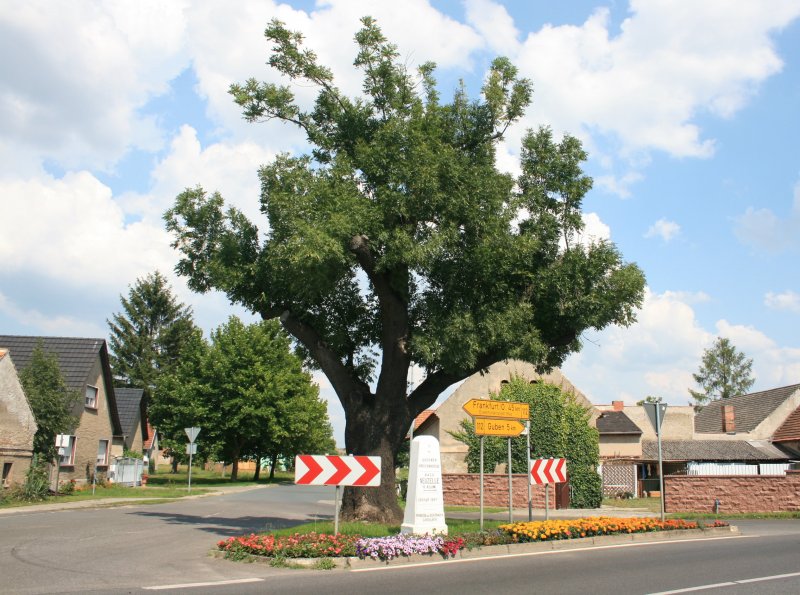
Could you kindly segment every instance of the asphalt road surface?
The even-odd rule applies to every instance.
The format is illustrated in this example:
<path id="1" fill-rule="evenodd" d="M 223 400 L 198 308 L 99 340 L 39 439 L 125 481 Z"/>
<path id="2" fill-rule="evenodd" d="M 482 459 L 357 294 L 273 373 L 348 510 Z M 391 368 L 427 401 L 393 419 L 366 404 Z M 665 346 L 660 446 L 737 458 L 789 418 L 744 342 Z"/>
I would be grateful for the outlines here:
<path id="1" fill-rule="evenodd" d="M 579 593 L 583 595 L 709 592 L 729 594 L 760 593 L 800 593 L 800 521 L 737 521 L 743 536 L 720 539 L 655 542 L 524 555 L 515 557 L 453 561 L 430 565 L 405 564 L 358 571 L 324 571 L 272 568 L 266 565 L 237 563 L 211 558 L 207 555 L 218 539 L 332 516 L 333 488 L 285 485 L 156 505 L 132 505 L 118 508 L 47 511 L 28 509 L 21 513 L 0 515 L 0 593 L 19 594 L 60 593 L 219 593 L 360 593 L 433 593 L 439 594 L 502 593 Z"/>

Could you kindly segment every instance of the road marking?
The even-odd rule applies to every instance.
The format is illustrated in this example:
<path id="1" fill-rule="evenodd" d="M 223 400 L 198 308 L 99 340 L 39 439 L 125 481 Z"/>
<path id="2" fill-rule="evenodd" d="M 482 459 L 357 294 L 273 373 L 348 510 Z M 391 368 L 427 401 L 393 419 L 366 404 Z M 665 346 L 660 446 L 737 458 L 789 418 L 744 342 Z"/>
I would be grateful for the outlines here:
<path id="1" fill-rule="evenodd" d="M 659 541 L 596 546 L 580 546 L 572 549 L 550 550 L 539 552 L 529 552 L 513 554 L 502 554 L 477 558 L 453 559 L 430 562 L 410 563 L 399 566 L 384 566 L 368 568 L 355 568 L 349 572 L 364 572 L 396 570 L 448 564 L 468 563 L 523 557 L 527 557 L 568 553 L 579 553 L 610 549 L 664 545 L 691 542 L 749 538 L 758 536 L 752 535 L 738 535 L 736 536 L 714 537 L 699 539 L 671 539 L 667 541 Z"/>
<path id="2" fill-rule="evenodd" d="M 144 590 L 161 590 L 187 588 L 205 587 L 226 585 L 261 582 L 265 579 L 259 578 L 245 578 L 243 579 L 238 579 L 208 582 L 162 585 L 146 587 L 143 587 Z"/>
<path id="3" fill-rule="evenodd" d="M 786 578 L 800 577 L 800 571 L 795 573 L 781 574 L 733 581 L 704 585 L 682 589 L 661 592 L 650 595 L 667 595 L 712 589 L 721 587 L 741 585 L 759 582 L 778 580 Z"/>

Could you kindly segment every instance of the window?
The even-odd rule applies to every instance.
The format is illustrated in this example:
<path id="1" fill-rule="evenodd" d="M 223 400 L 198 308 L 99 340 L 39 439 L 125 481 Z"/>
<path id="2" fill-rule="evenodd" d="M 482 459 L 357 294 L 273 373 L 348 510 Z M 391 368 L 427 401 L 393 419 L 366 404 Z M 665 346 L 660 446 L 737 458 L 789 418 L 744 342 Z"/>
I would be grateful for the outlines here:
<path id="1" fill-rule="evenodd" d="M 59 466 L 72 466 L 74 463 L 76 440 L 76 436 L 66 435 L 60 435 L 62 434 L 56 436 L 56 445 L 58 449 L 59 461 Z"/>
<path id="2" fill-rule="evenodd" d="M 2 482 L 0 486 L 5 487 L 10 483 L 11 478 L 11 474 L 12 462 L 4 462 L 3 466 L 2 475 Z"/>
<path id="3" fill-rule="evenodd" d="M 98 388 L 94 386 L 87 385 L 86 389 L 85 398 L 85 407 L 96 409 L 97 407 L 97 402 Z"/>
<path id="4" fill-rule="evenodd" d="M 99 440 L 98 445 L 98 450 L 96 460 L 96 466 L 105 466 L 108 464 L 109 442 L 108 440 Z"/>

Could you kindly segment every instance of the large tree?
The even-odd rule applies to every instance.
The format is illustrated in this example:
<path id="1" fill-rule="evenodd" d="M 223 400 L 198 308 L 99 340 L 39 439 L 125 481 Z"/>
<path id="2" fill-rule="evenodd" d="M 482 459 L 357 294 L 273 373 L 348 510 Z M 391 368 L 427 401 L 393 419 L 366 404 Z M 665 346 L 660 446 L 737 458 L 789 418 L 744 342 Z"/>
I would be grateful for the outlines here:
<path id="1" fill-rule="evenodd" d="M 718 337 L 712 346 L 704 351 L 698 372 L 693 375 L 694 380 L 701 387 L 702 391 L 688 390 L 699 405 L 703 405 L 712 400 L 722 399 L 745 393 L 751 388 L 755 380 L 752 376 L 752 366 L 753 360 L 748 358 L 733 345 L 729 339 Z"/>
<path id="2" fill-rule="evenodd" d="M 460 87 L 449 104 L 440 102 L 431 62 L 412 74 L 373 20 L 365 17 L 355 39 L 359 49 L 353 65 L 363 73 L 363 94 L 351 99 L 337 88 L 332 75 L 302 43 L 302 36 L 273 20 L 264 33 L 274 45 L 268 64 L 293 82 L 318 88 L 316 102 L 308 110 L 297 103 L 290 87 L 250 80 L 229 90 L 249 121 L 280 120 L 304 130 L 312 151 L 301 157 L 282 155 L 261 168 L 261 209 L 267 219 L 261 229 L 234 208 L 225 209 L 223 198 L 197 187 L 181 194 L 165 217 L 182 257 L 176 268 L 197 292 L 218 289 L 265 319 L 279 319 L 307 356 L 328 378 L 346 412 L 345 446 L 348 452 L 382 457 L 382 482 L 380 488 L 344 490 L 343 517 L 398 523 L 403 515 L 395 500 L 394 459 L 412 419 L 449 386 L 505 358 L 522 358 L 544 369 L 558 365 L 581 346 L 581 332 L 614 324 L 631 325 L 643 297 L 644 277 L 634 264 L 626 264 L 610 242 L 581 243 L 581 200 L 592 184 L 579 165 L 587 157 L 578 140 L 568 135 L 557 143 L 548 129 L 528 133 L 523 140 L 519 179 L 497 169 L 494 149 L 508 127 L 520 119 L 531 98 L 531 85 L 506 58 L 496 58 L 487 74 L 480 101 L 471 101 Z M 412 362 L 426 370 L 425 380 L 408 392 L 407 375 Z"/>
<path id="3" fill-rule="evenodd" d="M 83 398 L 80 392 L 69 389 L 60 368 L 57 356 L 45 351 L 40 340 L 33 350 L 30 362 L 20 373 L 19 377 L 38 427 L 33 443 L 33 451 L 52 461 L 57 454 L 56 436 L 60 434 L 71 433 L 79 421 L 74 411 Z"/>
<path id="4" fill-rule="evenodd" d="M 123 311 L 114 314 L 108 322 L 110 333 L 109 341 L 111 366 L 117 382 L 126 387 L 142 388 L 149 397 L 160 373 L 174 366 L 179 360 L 183 348 L 195 329 L 191 309 L 178 301 L 164 276 L 157 271 L 139 279 L 129 289 L 127 298 L 120 296 Z"/>

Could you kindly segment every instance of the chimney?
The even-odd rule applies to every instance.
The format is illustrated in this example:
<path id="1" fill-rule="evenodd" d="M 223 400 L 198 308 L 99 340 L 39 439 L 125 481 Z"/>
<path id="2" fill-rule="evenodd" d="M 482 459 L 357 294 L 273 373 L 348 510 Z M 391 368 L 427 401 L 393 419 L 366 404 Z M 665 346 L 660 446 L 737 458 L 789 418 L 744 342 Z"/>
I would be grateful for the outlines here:
<path id="1" fill-rule="evenodd" d="M 726 433 L 731 433 L 735 432 L 735 414 L 733 405 L 721 405 L 722 421 L 722 431 Z"/>
<path id="2" fill-rule="evenodd" d="M 612 401 L 613 411 L 623 411 L 624 409 L 624 402 L 622 401 Z"/>

